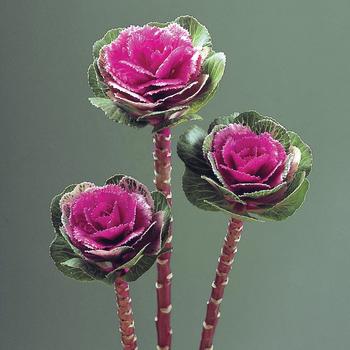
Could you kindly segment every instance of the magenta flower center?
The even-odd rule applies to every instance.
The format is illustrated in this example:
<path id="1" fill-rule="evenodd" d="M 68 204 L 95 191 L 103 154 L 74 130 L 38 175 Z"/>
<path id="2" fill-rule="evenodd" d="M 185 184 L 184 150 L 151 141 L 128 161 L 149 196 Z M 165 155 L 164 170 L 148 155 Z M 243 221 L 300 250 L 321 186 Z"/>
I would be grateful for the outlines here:
<path id="1" fill-rule="evenodd" d="M 68 234 L 70 235 L 71 239 L 86 248 L 99 249 L 104 249 L 123 245 L 138 237 L 149 227 L 152 217 L 151 208 L 140 194 L 128 192 L 116 185 L 110 185 L 102 188 L 95 188 L 82 193 L 73 202 L 70 209 Z"/>
<path id="2" fill-rule="evenodd" d="M 132 26 L 127 28 L 120 33 L 116 40 L 105 46 L 101 51 L 98 66 L 103 79 L 109 90 L 108 96 L 137 115 L 143 115 L 145 111 L 164 110 L 181 105 L 186 105 L 200 93 L 208 80 L 208 75 L 201 74 L 202 57 L 201 49 L 193 46 L 189 32 L 177 24 L 173 23 L 164 28 L 160 28 L 147 25 L 142 27 Z"/>
<path id="3" fill-rule="evenodd" d="M 248 127 L 237 124 L 232 124 L 220 130 L 214 135 L 212 150 L 212 154 L 216 164 L 217 169 L 225 185 L 231 190 L 238 194 L 266 189 L 270 189 L 280 184 L 283 180 L 282 176 L 286 161 L 287 156 L 283 145 L 272 137 L 269 133 L 256 134 Z"/>

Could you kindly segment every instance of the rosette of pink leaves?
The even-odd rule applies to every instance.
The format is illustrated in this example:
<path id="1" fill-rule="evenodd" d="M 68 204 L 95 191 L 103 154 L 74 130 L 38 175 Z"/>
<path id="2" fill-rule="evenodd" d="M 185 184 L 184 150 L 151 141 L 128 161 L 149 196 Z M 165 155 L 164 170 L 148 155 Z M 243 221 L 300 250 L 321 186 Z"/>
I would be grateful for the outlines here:
<path id="1" fill-rule="evenodd" d="M 94 62 L 90 65 L 88 73 L 89 83 L 95 97 L 90 98 L 91 103 L 105 112 L 108 118 L 118 122 L 138 127 L 142 127 L 148 124 L 153 125 L 155 131 L 189 120 L 200 118 L 196 114 L 209 100 L 215 92 L 224 72 L 225 62 L 225 57 L 223 53 L 215 53 L 212 48 L 212 43 L 208 30 L 194 18 L 189 16 L 182 16 L 169 23 L 150 23 L 144 26 L 132 26 L 125 28 L 112 29 L 100 40 L 95 43 L 93 49 Z"/>
<path id="2" fill-rule="evenodd" d="M 220 315 L 220 305 L 223 299 L 224 289 L 228 282 L 228 275 L 234 260 L 244 221 L 282 220 L 293 214 L 302 204 L 309 186 L 307 178 L 312 168 L 312 155 L 311 150 L 296 133 L 287 130 L 271 117 L 262 116 L 255 112 L 245 112 L 215 119 L 207 132 L 196 126 L 189 128 L 180 138 L 178 145 L 178 153 L 186 167 L 183 179 L 183 188 L 189 202 L 202 209 L 212 211 L 222 211 L 230 216 L 227 233 L 221 253 L 203 326 L 200 350 L 212 349 L 215 331 Z"/>
<path id="3" fill-rule="evenodd" d="M 159 256 L 165 252 L 164 246 L 168 236 L 171 214 L 165 196 L 159 192 L 151 192 L 142 184 L 133 178 L 122 175 L 115 175 L 106 181 L 106 185 L 100 186 L 87 182 L 69 186 L 61 193 L 54 197 L 51 206 L 51 216 L 56 235 L 50 247 L 51 256 L 59 270 L 67 276 L 80 281 L 88 281 L 99 280 L 115 286 L 122 344 L 124 349 L 135 350 L 137 346 L 128 282 L 136 280 L 151 267 Z"/>

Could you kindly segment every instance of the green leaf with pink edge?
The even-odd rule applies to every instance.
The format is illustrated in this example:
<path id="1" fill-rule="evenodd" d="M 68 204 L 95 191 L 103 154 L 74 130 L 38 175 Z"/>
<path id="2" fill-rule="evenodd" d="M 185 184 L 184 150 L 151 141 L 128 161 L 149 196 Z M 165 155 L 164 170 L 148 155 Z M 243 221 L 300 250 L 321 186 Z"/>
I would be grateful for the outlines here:
<path id="1" fill-rule="evenodd" d="M 303 141 L 300 137 L 299 135 L 294 132 L 288 130 L 288 134 L 290 138 L 290 141 L 291 145 L 297 147 L 301 152 L 301 159 L 298 167 L 298 171 L 305 171 L 307 177 L 307 175 L 311 172 L 313 160 L 311 148 L 305 143 Z"/>
<path id="2" fill-rule="evenodd" d="M 121 124 L 127 125 L 133 127 L 141 128 L 146 126 L 148 124 L 145 122 L 139 121 L 120 108 L 117 104 L 108 98 L 97 97 L 89 98 L 90 103 L 94 106 L 101 109 L 106 115 L 109 119 Z"/>
<path id="3" fill-rule="evenodd" d="M 116 174 L 107 179 L 105 183 L 108 185 L 109 184 L 113 184 L 118 185 L 121 179 L 127 175 L 121 174 Z"/>

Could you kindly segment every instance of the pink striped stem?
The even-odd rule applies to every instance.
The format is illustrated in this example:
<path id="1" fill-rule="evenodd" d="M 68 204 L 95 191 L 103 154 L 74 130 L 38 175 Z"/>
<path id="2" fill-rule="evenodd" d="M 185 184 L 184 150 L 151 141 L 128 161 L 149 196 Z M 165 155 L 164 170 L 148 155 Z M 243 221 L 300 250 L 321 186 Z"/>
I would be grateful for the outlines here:
<path id="1" fill-rule="evenodd" d="M 225 239 L 218 262 L 215 279 L 212 285 L 212 289 L 210 297 L 207 303 L 207 310 L 205 320 L 203 324 L 201 340 L 199 350 L 213 350 L 213 341 L 215 332 L 220 316 L 220 305 L 223 299 L 225 288 L 229 280 L 228 276 L 231 270 L 237 250 L 238 243 L 241 237 L 241 232 L 243 228 L 243 223 L 236 219 L 232 218 L 229 222 Z"/>
<path id="2" fill-rule="evenodd" d="M 133 315 L 132 309 L 131 298 L 129 292 L 129 284 L 121 278 L 117 278 L 114 285 L 115 289 L 117 308 L 117 314 L 119 318 L 119 328 L 121 339 L 121 343 L 124 350 L 137 350 L 137 338 L 135 332 L 134 320 Z"/>
<path id="3" fill-rule="evenodd" d="M 156 284 L 157 304 L 157 315 L 155 319 L 157 331 L 157 337 L 158 341 L 157 350 L 170 350 L 172 339 L 171 316 L 171 311 L 172 307 L 171 300 L 171 286 L 172 276 L 170 264 L 171 254 L 171 250 L 157 258 L 157 280 Z M 154 182 L 158 191 L 162 192 L 166 197 L 170 206 L 172 205 L 171 180 L 171 131 L 169 127 L 154 134 L 153 143 L 154 141 L 154 150 L 153 154 L 154 162 L 154 173 L 155 175 Z M 164 248 L 172 249 L 172 224 L 169 230 L 169 235 Z"/>

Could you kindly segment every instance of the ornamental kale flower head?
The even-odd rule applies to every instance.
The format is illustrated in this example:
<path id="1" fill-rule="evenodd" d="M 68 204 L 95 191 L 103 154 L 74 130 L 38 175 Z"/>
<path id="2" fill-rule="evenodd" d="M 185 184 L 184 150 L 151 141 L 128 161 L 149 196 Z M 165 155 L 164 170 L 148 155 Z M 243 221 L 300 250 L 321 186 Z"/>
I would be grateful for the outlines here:
<path id="1" fill-rule="evenodd" d="M 178 154 L 187 167 L 183 179 L 183 187 L 187 197 L 191 202 L 202 209 L 211 210 L 222 210 L 242 220 L 254 220 L 258 217 L 275 220 L 281 220 L 291 215 L 302 203 L 308 188 L 308 181 L 306 177 L 311 170 L 312 162 L 311 150 L 294 132 L 288 131 L 272 118 L 262 116 L 255 112 L 247 112 L 217 119 L 211 124 L 208 133 L 197 127 L 192 127 L 182 135 L 178 144 Z"/>
<path id="2" fill-rule="evenodd" d="M 146 187 L 132 178 L 121 175 L 117 175 L 108 180 L 106 185 L 98 186 L 87 182 L 67 187 L 64 192 L 54 198 L 52 205 L 52 219 L 56 232 L 56 237 L 51 247 L 51 254 L 58 268 L 67 275 L 74 278 L 87 280 L 100 279 L 111 283 L 117 275 L 122 275 L 128 280 L 135 280 L 152 265 L 160 253 L 167 236 L 170 217 L 170 212 L 163 195 L 157 192 L 151 194 Z"/>
<path id="3" fill-rule="evenodd" d="M 207 29 L 192 17 L 187 16 L 178 18 L 170 23 L 151 23 L 141 27 L 133 26 L 123 29 L 112 29 L 100 40 L 94 44 L 94 62 L 89 69 L 89 82 L 95 97 L 89 100 L 96 106 L 104 110 L 108 117 L 116 121 L 135 126 L 153 125 L 157 129 L 176 124 L 185 120 L 196 118 L 194 114 L 205 104 L 214 93 L 224 71 L 225 57 L 222 53 L 215 54 L 211 48 L 211 40 Z"/>

